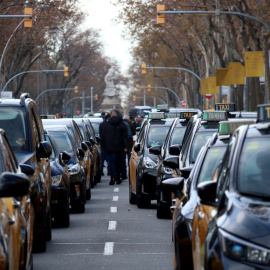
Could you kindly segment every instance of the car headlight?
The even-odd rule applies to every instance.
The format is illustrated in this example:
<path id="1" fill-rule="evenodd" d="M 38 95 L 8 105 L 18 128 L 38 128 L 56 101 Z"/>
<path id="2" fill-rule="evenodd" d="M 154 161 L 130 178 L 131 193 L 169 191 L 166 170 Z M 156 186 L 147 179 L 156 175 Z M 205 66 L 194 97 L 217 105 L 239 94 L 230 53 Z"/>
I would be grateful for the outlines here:
<path id="1" fill-rule="evenodd" d="M 58 176 L 52 178 L 52 186 L 59 186 L 61 182 L 62 178 L 62 175 L 58 175 Z"/>
<path id="2" fill-rule="evenodd" d="M 148 157 L 144 157 L 143 162 L 145 167 L 150 169 L 154 169 L 152 168 L 156 167 L 157 164 L 151 159 Z"/>
<path id="3" fill-rule="evenodd" d="M 170 168 L 166 167 L 163 167 L 165 173 L 168 174 L 173 174 L 174 170 Z"/>
<path id="4" fill-rule="evenodd" d="M 257 245 L 244 240 L 238 238 L 232 235 L 231 235 L 220 229 L 219 232 L 220 239 L 222 244 L 222 249 L 225 255 L 234 259 L 255 263 L 267 265 L 269 265 L 270 259 L 270 250 L 264 248 Z"/>
<path id="5" fill-rule="evenodd" d="M 80 168 L 79 164 L 74 164 L 76 165 L 71 165 L 68 169 L 69 174 L 71 175 L 78 174 L 80 172 Z"/>

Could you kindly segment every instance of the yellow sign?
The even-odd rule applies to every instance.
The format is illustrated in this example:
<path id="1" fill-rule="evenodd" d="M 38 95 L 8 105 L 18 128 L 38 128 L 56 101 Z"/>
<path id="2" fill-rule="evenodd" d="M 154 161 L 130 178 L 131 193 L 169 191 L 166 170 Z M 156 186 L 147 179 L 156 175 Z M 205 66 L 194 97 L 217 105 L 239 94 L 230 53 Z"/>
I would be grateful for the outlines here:
<path id="1" fill-rule="evenodd" d="M 229 68 L 228 75 L 230 84 L 245 84 L 245 67 L 239 62 L 233 62 L 229 63 Z"/>
<path id="2" fill-rule="evenodd" d="M 208 79 L 203 79 L 205 78 L 201 79 L 201 94 L 204 95 L 209 93 L 208 90 Z"/>
<path id="3" fill-rule="evenodd" d="M 252 52 L 245 52 L 245 73 L 246 77 L 260 77 L 264 76 L 264 64 L 263 53 L 262 51 L 258 51 L 254 52 L 254 51 Z"/>
<path id="4" fill-rule="evenodd" d="M 228 86 L 230 85 L 228 73 L 229 69 L 227 68 L 218 68 L 220 69 L 216 69 L 216 85 L 219 86 Z"/>
<path id="5" fill-rule="evenodd" d="M 208 93 L 206 94 L 215 94 L 219 93 L 219 88 L 216 84 L 216 77 L 209 77 L 208 80 Z"/>

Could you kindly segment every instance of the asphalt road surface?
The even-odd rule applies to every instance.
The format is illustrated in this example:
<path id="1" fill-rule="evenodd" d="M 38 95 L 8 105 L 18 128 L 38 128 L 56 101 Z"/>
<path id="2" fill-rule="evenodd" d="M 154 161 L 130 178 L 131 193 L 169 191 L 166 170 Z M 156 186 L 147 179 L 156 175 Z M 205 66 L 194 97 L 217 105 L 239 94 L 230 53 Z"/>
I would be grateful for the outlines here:
<path id="1" fill-rule="evenodd" d="M 100 182 L 92 190 L 92 197 L 90 201 L 87 201 L 85 214 L 71 214 L 70 228 L 54 228 L 52 232 L 52 240 L 47 243 L 47 252 L 34 255 L 34 270 L 41 270 L 50 269 L 63 270 L 73 269 L 80 270 L 98 269 L 121 270 L 131 269 L 146 270 L 173 269 L 173 244 L 171 238 L 171 220 L 160 220 L 156 218 L 156 202 L 152 201 L 152 209 L 138 209 L 136 205 L 130 205 L 128 201 L 128 179 L 119 185 L 109 186 L 109 176 L 103 176 Z"/>

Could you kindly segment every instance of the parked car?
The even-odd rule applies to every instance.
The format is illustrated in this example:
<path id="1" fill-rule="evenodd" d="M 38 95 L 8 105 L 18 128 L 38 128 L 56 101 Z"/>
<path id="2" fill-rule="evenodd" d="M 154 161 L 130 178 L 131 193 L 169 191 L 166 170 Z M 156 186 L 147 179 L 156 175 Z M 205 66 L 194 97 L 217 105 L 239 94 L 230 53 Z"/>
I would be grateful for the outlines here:
<path id="1" fill-rule="evenodd" d="M 51 174 L 49 158 L 52 152 L 52 146 L 46 141 L 42 123 L 39 114 L 37 104 L 30 98 L 29 94 L 22 94 L 19 99 L 2 99 L 0 105 L 0 125 L 5 131 L 11 147 L 17 159 L 19 164 L 26 164 L 31 166 L 35 172 L 29 176 L 31 183 L 31 201 L 34 207 L 34 250 L 41 252 L 46 250 L 46 240 L 51 240 Z"/>

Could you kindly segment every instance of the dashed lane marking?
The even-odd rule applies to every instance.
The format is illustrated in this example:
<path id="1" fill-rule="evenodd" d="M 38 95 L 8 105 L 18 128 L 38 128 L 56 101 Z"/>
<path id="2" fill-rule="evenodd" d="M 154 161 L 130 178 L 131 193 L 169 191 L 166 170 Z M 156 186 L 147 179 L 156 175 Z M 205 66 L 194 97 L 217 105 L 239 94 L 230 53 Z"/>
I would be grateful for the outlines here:
<path id="1" fill-rule="evenodd" d="M 108 231 L 109 230 L 116 230 L 117 222 L 115 221 L 109 221 Z"/>
<path id="2" fill-rule="evenodd" d="M 114 188 L 114 192 L 119 192 L 119 188 Z"/>
<path id="3" fill-rule="evenodd" d="M 110 212 L 112 213 L 116 213 L 117 211 L 117 207 L 110 207 Z"/>
<path id="4" fill-rule="evenodd" d="M 114 242 L 106 242 L 105 244 L 104 251 L 103 255 L 113 255 Z"/>
<path id="5" fill-rule="evenodd" d="M 119 200 L 119 196 L 113 196 L 113 200 L 111 201 L 118 201 Z"/>

